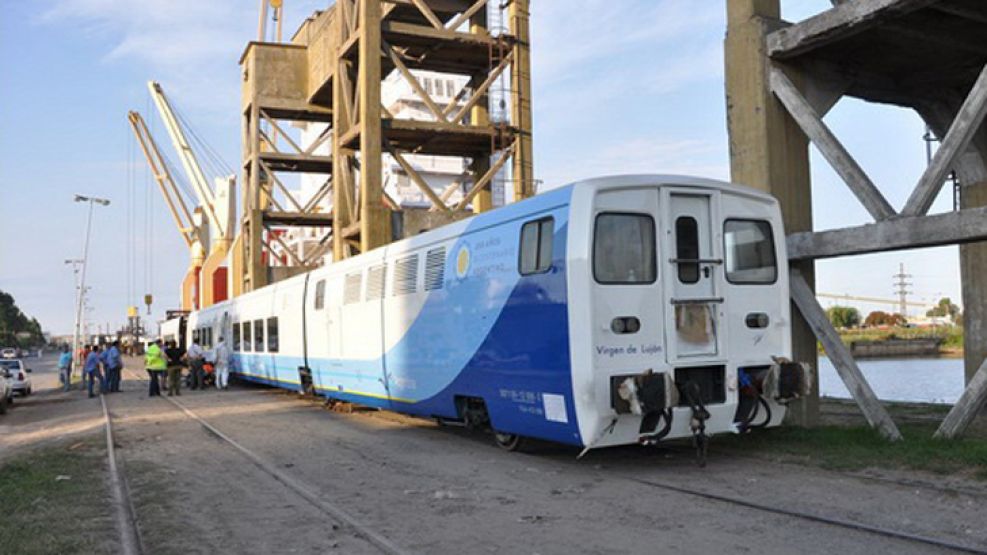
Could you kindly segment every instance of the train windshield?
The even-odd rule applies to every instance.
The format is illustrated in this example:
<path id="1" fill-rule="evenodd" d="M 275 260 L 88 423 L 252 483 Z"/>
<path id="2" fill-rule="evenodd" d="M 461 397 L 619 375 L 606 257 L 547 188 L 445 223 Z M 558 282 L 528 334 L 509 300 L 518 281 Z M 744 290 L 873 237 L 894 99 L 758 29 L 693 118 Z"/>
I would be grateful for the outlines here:
<path id="1" fill-rule="evenodd" d="M 770 284 L 775 282 L 777 277 L 777 268 L 774 244 L 770 223 L 762 220 L 744 220 L 735 219 L 724 222 L 724 243 L 726 274 L 727 280 L 734 284 Z"/>
<path id="2" fill-rule="evenodd" d="M 593 266 L 595 280 L 602 284 L 652 284 L 656 278 L 655 224 L 651 216 L 643 214 L 615 213 L 604 213 L 597 216 L 594 235 L 594 255 Z"/>

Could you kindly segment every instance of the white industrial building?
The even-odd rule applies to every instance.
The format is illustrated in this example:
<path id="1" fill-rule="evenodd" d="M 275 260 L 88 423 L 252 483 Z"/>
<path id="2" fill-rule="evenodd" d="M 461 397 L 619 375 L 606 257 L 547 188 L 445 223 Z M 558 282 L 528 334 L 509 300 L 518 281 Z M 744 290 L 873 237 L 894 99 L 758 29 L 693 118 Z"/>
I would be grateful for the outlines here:
<path id="1" fill-rule="evenodd" d="M 450 205 L 459 202 L 472 183 L 468 170 L 469 159 L 452 157 L 406 154 L 405 158 L 440 197 L 447 192 L 446 200 Z M 394 71 L 382 83 L 381 97 L 384 108 L 397 119 L 436 121 L 425 104 L 399 72 Z M 385 153 L 382 158 L 384 191 L 404 208 L 424 208 L 432 206 L 425 195 L 392 157 Z M 412 71 L 423 90 L 442 108 L 453 102 L 463 105 L 466 94 L 459 95 L 470 79 L 466 76 L 423 71 Z M 280 236 L 302 258 L 312 251 L 326 231 L 318 228 L 293 228 Z M 328 176 L 316 174 L 301 174 L 299 181 L 299 189 L 292 194 L 301 203 L 306 203 L 318 193 Z M 310 145 L 326 130 L 326 124 L 299 122 L 301 145 Z M 502 206 L 505 201 L 505 169 L 491 183 L 493 206 Z M 331 143 L 327 140 L 314 150 L 316 154 L 331 156 Z M 321 211 L 328 213 L 332 207 L 332 195 L 327 195 L 319 204 Z M 502 112 L 492 99 L 491 119 L 502 117 Z M 497 91 L 492 91 L 491 99 L 497 98 Z"/>

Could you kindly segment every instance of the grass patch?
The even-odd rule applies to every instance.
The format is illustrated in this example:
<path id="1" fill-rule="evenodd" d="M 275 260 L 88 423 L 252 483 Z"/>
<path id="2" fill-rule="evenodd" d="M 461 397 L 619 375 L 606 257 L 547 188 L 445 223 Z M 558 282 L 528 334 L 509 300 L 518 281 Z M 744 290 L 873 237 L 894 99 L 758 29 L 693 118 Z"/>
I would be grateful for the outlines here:
<path id="1" fill-rule="evenodd" d="M 749 453 L 780 455 L 794 462 L 801 462 L 835 470 L 857 470 L 870 467 L 915 469 L 940 474 L 960 472 L 969 474 L 978 479 L 987 481 L 987 441 L 980 439 L 964 439 L 945 441 L 931 439 L 937 425 L 930 424 L 907 424 L 899 426 L 905 441 L 889 443 L 877 432 L 866 426 L 843 427 L 839 426 L 824 426 L 810 429 L 787 427 L 756 431 L 751 434 L 718 438 L 717 444 L 729 449 L 742 450 Z"/>
<path id="2" fill-rule="evenodd" d="M 105 449 L 99 436 L 34 451 L 10 459 L 0 464 L 0 505 L 3 509 L 3 515 L 0 519 L 0 553 L 32 554 L 37 553 L 111 553 L 116 542 L 116 535 L 106 481 Z M 58 479 L 67 475 L 70 479 Z"/>

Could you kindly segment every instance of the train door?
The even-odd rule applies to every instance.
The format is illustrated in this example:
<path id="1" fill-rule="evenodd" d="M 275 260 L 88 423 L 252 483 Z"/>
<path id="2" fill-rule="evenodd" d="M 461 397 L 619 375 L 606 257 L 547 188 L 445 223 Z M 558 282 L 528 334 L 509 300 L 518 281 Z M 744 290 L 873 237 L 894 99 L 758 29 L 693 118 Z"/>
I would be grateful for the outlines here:
<path id="1" fill-rule="evenodd" d="M 344 323 L 343 297 L 342 293 L 344 281 L 341 276 L 333 276 L 327 284 L 327 337 L 329 356 L 337 366 L 344 357 Z"/>
<path id="2" fill-rule="evenodd" d="M 305 363 L 311 372 L 311 377 L 313 384 L 316 388 L 323 388 L 324 374 L 327 370 L 329 351 L 329 312 L 332 308 L 328 306 L 327 289 L 327 279 L 324 275 L 312 274 L 308 280 L 303 303 L 305 314 L 305 334 L 304 349 Z"/>
<path id="3" fill-rule="evenodd" d="M 216 343 L 220 337 L 222 338 L 227 347 L 231 347 L 232 325 L 232 321 L 228 312 L 224 311 L 221 319 L 220 320 L 220 329 L 218 337 L 216 339 Z"/>
<path id="4" fill-rule="evenodd" d="M 664 349 L 662 303 L 658 300 L 662 296 L 657 259 L 661 250 L 657 248 L 659 195 L 657 188 L 647 188 L 607 191 L 597 195 L 592 226 L 592 271 L 591 292 L 593 318 L 592 327 L 594 367 L 600 376 L 599 387 L 610 388 L 611 376 L 627 373 L 629 368 L 658 368 Z M 609 406 L 611 401 L 609 393 L 599 396 L 600 402 Z"/>
<path id="5" fill-rule="evenodd" d="M 664 257 L 666 299 L 670 306 L 666 311 L 666 323 L 669 361 L 678 361 L 717 356 L 719 352 L 718 316 L 723 300 L 719 295 L 718 276 L 722 263 L 714 224 L 718 192 L 713 191 L 700 193 L 669 188 L 663 191 L 663 221 L 665 245 L 663 251 L 669 255 Z"/>

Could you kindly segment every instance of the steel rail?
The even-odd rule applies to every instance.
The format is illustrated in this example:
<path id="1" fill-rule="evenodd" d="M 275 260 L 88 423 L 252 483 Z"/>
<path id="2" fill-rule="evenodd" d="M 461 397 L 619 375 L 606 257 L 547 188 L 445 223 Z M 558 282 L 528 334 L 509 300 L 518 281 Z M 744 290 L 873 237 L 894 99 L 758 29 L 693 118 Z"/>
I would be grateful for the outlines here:
<path id="1" fill-rule="evenodd" d="M 921 544 L 964 553 L 971 553 L 977 555 L 987 555 L 987 550 L 971 546 L 849 520 L 791 509 L 787 509 L 727 495 L 709 492 L 641 478 L 619 474 L 613 477 L 655 488 L 774 514 L 885 537 L 902 541 Z M 338 516 L 332 511 L 327 513 L 349 524 L 352 519 L 355 525 L 351 524 L 355 530 L 376 534 L 339 509 L 323 501 L 304 487 L 265 462 L 246 448 L 240 445 L 176 401 L 171 398 L 167 399 L 218 437 L 236 448 L 262 470 L 271 475 L 301 495 L 321 509 L 326 510 L 330 507 L 346 517 Z M 400 554 L 407 553 L 394 546 L 397 551 L 389 551 L 371 540 L 370 536 L 363 536 L 386 552 Z M 380 536 L 388 545 L 393 546 L 387 539 Z"/>
<path id="2" fill-rule="evenodd" d="M 170 397 L 161 397 L 182 411 L 188 417 L 198 422 L 206 431 L 235 449 L 263 472 L 300 496 L 322 512 L 350 528 L 358 536 L 388 555 L 411 555 L 411 553 L 395 544 L 391 540 L 364 524 L 344 510 L 329 502 L 294 478 L 279 470 L 254 452 L 233 439 L 180 402 Z M 146 381 L 146 378 L 130 373 L 140 381 Z"/>
<path id="3" fill-rule="evenodd" d="M 297 480 L 282 472 L 253 452 L 231 438 L 181 403 L 174 399 L 165 397 L 165 399 L 181 410 L 189 417 L 197 421 L 208 431 L 238 451 L 261 470 L 308 501 L 324 513 L 350 527 L 356 534 L 372 544 L 383 552 L 392 555 L 408 555 L 411 553 L 396 545 L 383 535 L 373 530 L 339 507 L 322 499 L 319 495 L 303 485 Z"/>
<path id="4" fill-rule="evenodd" d="M 932 546 L 955 551 L 980 555 L 987 555 L 987 550 L 943 540 L 928 537 L 889 529 L 853 521 L 796 510 L 786 509 L 731 496 L 708 492 L 645 479 L 622 475 L 619 478 L 651 487 L 761 511 L 858 531 L 900 540 Z"/>
<path id="5" fill-rule="evenodd" d="M 100 397 L 104 419 L 110 484 L 113 501 L 115 522 L 120 534 L 122 551 L 123 555 L 140 555 L 145 552 L 134 508 L 125 477 L 118 468 L 116 457 L 112 420 L 105 396 L 101 392 Z"/>
<path id="6" fill-rule="evenodd" d="M 932 546 L 954 551 L 979 555 L 987 555 L 987 550 L 976 547 L 885 528 L 844 519 L 778 507 L 722 494 L 708 492 L 622 474 L 614 474 L 613 477 L 656 488 L 719 502 L 731 504 L 775 514 L 881 536 L 904 541 Z M 921 487 L 938 491 L 978 497 L 982 497 L 983 493 L 966 491 L 953 488 L 946 489 L 922 484 L 915 484 L 885 479 L 839 473 L 845 476 L 874 481 L 887 482 L 906 487 Z M 676 452 L 681 451 L 671 446 L 664 447 Z M 374 418 L 376 412 L 362 416 Z M 681 449 L 683 453 L 691 450 Z"/>

